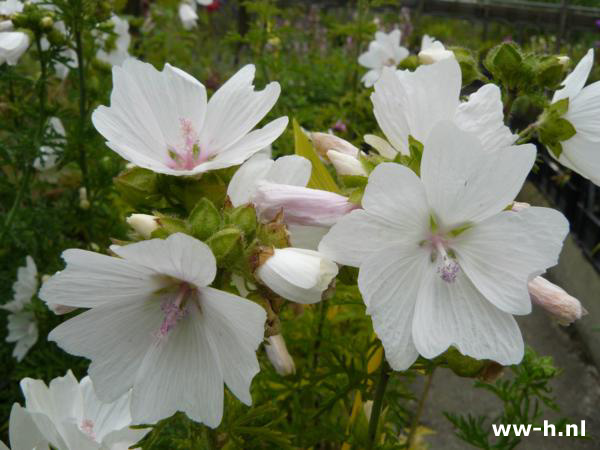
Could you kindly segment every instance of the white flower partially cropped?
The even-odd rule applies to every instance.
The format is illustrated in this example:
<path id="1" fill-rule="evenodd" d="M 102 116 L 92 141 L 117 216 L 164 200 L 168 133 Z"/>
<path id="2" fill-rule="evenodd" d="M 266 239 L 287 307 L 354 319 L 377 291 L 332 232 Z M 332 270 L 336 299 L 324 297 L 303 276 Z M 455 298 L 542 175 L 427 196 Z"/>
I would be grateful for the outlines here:
<path id="1" fill-rule="evenodd" d="M 50 183 L 57 183 L 59 178 L 59 172 L 56 168 L 59 158 L 60 148 L 65 146 L 67 142 L 66 137 L 66 132 L 61 120 L 55 116 L 49 119 L 47 128 L 51 131 L 51 135 L 46 145 L 40 147 L 40 155 L 33 161 L 33 167 L 39 172 L 38 177 L 43 181 Z"/>
<path id="2" fill-rule="evenodd" d="M 512 315 L 527 314 L 531 311 L 527 282 L 556 263 L 569 224 L 562 214 L 552 209 L 532 207 L 519 212 L 505 210 L 519 191 L 535 160 L 536 150 L 532 144 L 513 146 L 491 151 L 483 148 L 477 137 L 446 121 L 436 125 L 425 142 L 419 178 L 407 167 L 393 163 L 380 164 L 371 174 L 362 200 L 363 210 L 354 211 L 340 220 L 321 241 L 319 250 L 339 263 L 359 267 L 358 285 L 377 334 L 384 344 L 386 357 L 394 369 L 403 370 L 411 366 L 419 354 L 432 359 L 454 345 L 462 353 L 478 359 L 490 359 L 505 365 L 518 363 L 523 355 L 524 347 L 520 331 Z"/>
<path id="3" fill-rule="evenodd" d="M 432 64 L 446 59 L 455 58 L 454 53 L 451 51 L 446 49 L 442 43 L 434 38 L 427 35 L 424 35 L 422 39 L 421 48 L 418 57 L 422 64 Z"/>
<path id="4" fill-rule="evenodd" d="M 38 327 L 33 312 L 25 310 L 26 306 L 30 304 L 32 297 L 36 294 L 38 286 L 37 272 L 37 268 L 33 259 L 30 255 L 26 257 L 26 266 L 19 268 L 17 272 L 17 279 L 13 285 L 13 300 L 1 306 L 0 307 L 10 312 L 7 319 L 7 326 L 8 334 L 6 338 L 6 342 L 16 342 L 12 355 L 20 362 L 37 341 L 38 337 Z"/>
<path id="5" fill-rule="evenodd" d="M 30 432 L 39 432 L 52 447 L 62 450 L 122 450 L 128 448 L 143 438 L 151 429 L 134 430 L 129 428 L 132 423 L 130 411 L 131 392 L 127 392 L 113 402 L 105 403 L 99 400 L 89 377 L 85 377 L 79 383 L 70 370 L 65 376 L 53 379 L 48 386 L 41 380 L 25 378 L 20 383 L 25 399 L 25 411 L 36 426 Z M 18 450 L 15 446 L 12 450 Z"/>
<path id="6" fill-rule="evenodd" d="M 565 98 L 569 99 L 568 110 L 564 116 L 575 128 L 576 134 L 569 139 L 562 142 L 562 152 L 558 158 L 559 162 L 600 186 L 600 82 L 595 82 L 587 86 L 585 84 L 594 63 L 594 52 L 591 48 L 563 82 L 563 88 L 555 92 L 553 99 L 553 103 Z M 548 152 L 554 157 L 553 152 Z"/>
<path id="7" fill-rule="evenodd" d="M 401 39 L 401 31 L 396 29 L 389 33 L 378 31 L 375 35 L 375 40 L 370 42 L 368 51 L 360 55 L 358 61 L 360 65 L 370 69 L 363 77 L 362 81 L 366 87 L 371 87 L 379 78 L 384 67 L 390 67 L 394 68 L 409 55 L 409 51 L 404 47 L 400 45 Z"/>
<path id="8" fill-rule="evenodd" d="M 369 142 L 383 155 L 390 154 L 391 148 L 397 152 L 408 155 L 408 141 L 409 135 L 423 144 L 428 137 L 430 132 L 437 123 L 444 120 L 453 121 L 460 129 L 476 133 L 486 151 L 513 145 L 517 138 L 504 124 L 503 107 L 500 90 L 495 84 L 486 84 L 470 96 L 468 101 L 461 103 L 459 98 L 461 89 L 461 69 L 456 59 L 447 59 L 434 64 L 420 66 L 413 72 L 401 71 L 385 68 L 380 79 L 375 85 L 375 90 L 371 97 L 374 107 L 374 114 L 381 129 L 389 142 L 378 138 Z"/>
<path id="9" fill-rule="evenodd" d="M 234 207 L 249 203 L 253 203 L 256 207 L 259 214 L 265 209 L 257 197 L 257 188 L 263 183 L 267 183 L 272 187 L 285 190 L 287 186 L 294 186 L 313 191 L 304 187 L 308 184 L 311 174 L 312 167 L 309 161 L 305 158 L 295 155 L 286 156 L 273 160 L 262 154 L 257 154 L 244 163 L 235 173 L 228 186 L 227 193 Z M 329 227 L 323 226 L 308 226 L 289 222 L 292 216 L 284 207 L 284 215 L 290 234 L 291 246 L 304 248 L 315 249 L 323 235 L 328 231 Z M 274 217 L 262 214 L 261 220 L 269 220 Z"/>
<path id="10" fill-rule="evenodd" d="M 184 29 L 189 30 L 196 27 L 197 23 L 198 17 L 196 10 L 196 3 L 192 0 L 191 2 L 185 1 L 180 2 L 178 9 L 178 13 Z"/>
<path id="11" fill-rule="evenodd" d="M 112 65 L 121 65 L 126 59 L 130 57 L 128 50 L 131 42 L 131 36 L 129 32 L 129 22 L 125 19 L 113 14 L 110 20 L 113 24 L 114 28 L 113 30 L 116 35 L 115 47 L 107 52 L 102 48 L 98 50 L 96 57 L 100 60 Z M 104 33 L 100 38 L 100 43 L 103 47 L 110 36 L 108 33 Z"/>
<path id="12" fill-rule="evenodd" d="M 162 72 L 157 71 L 152 65 L 133 59 L 128 59 L 119 67 L 113 67 L 113 88 L 110 107 L 101 106 L 94 111 L 92 118 L 95 127 L 106 139 L 109 147 L 131 163 L 155 172 L 173 175 L 193 175 L 240 164 L 279 137 L 287 125 L 287 116 L 276 119 L 260 129 L 252 130 L 274 105 L 280 95 L 280 85 L 276 82 L 271 82 L 261 91 L 255 91 L 253 84 L 255 69 L 253 65 L 248 65 L 240 70 L 218 90 L 207 103 L 206 89 L 201 83 L 185 72 L 166 64 Z"/>
<path id="13" fill-rule="evenodd" d="M 234 395 L 246 404 L 251 405 L 250 384 L 259 367 L 255 352 L 263 338 L 266 314 L 263 308 L 253 302 L 209 286 L 216 276 L 216 260 L 207 245 L 185 234 L 175 233 L 165 240 L 154 239 L 123 246 L 111 246 L 118 258 L 71 248 L 62 254 L 68 266 L 42 285 L 40 297 L 50 305 L 54 304 L 91 309 L 57 326 L 47 337 L 68 352 L 92 360 L 88 371 L 98 397 L 105 402 L 113 402 L 132 388 L 131 412 L 134 423 L 153 423 L 182 410 L 192 419 L 214 428 L 219 425 L 223 414 L 224 382 Z"/>
<path id="14" fill-rule="evenodd" d="M 7 31 L 3 32 L 0 32 L 0 65 L 6 63 L 9 65 L 16 65 L 19 59 L 28 48 L 30 43 L 30 40 L 27 34 L 19 31 Z"/>
<path id="15" fill-rule="evenodd" d="M 267 258 L 265 262 L 257 268 L 256 275 L 263 283 L 280 296 L 295 302 L 305 304 L 311 304 L 321 301 L 324 292 L 338 273 L 338 265 L 318 252 L 312 250 L 289 247 L 281 249 L 275 248 L 273 255 Z"/>

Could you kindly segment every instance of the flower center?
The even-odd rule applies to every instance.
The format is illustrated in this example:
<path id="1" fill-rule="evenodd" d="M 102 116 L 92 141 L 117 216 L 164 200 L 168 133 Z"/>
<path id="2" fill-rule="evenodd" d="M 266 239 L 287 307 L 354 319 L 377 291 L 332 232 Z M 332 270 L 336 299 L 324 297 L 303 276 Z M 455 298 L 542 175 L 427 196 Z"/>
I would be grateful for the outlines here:
<path id="1" fill-rule="evenodd" d="M 449 244 L 446 238 L 437 234 L 432 234 L 429 239 L 432 251 L 432 261 L 437 261 L 438 264 L 437 271 L 443 281 L 450 283 L 454 282 L 460 270 L 460 266 L 453 256 L 449 252 Z"/>
<path id="2" fill-rule="evenodd" d="M 189 306 L 187 303 L 187 299 L 194 289 L 188 284 L 183 282 L 179 285 L 179 289 L 174 297 L 170 297 L 164 300 L 161 305 L 161 309 L 164 314 L 164 318 L 159 329 L 156 334 L 156 337 L 160 340 L 166 339 L 170 331 L 176 326 L 178 322 L 188 314 L 189 310 Z"/>
<path id="3" fill-rule="evenodd" d="M 180 118 L 180 130 L 182 137 L 182 144 L 178 147 L 168 145 L 168 154 L 171 161 L 167 164 L 171 168 L 176 169 L 191 170 L 206 159 L 201 154 L 199 143 L 199 137 L 192 123 L 189 119 Z"/>
<path id="4" fill-rule="evenodd" d="M 96 437 L 94 431 L 94 423 L 93 421 L 89 419 L 84 419 L 86 420 L 83 420 L 80 426 L 80 429 L 86 434 L 90 437 L 95 440 Z"/>

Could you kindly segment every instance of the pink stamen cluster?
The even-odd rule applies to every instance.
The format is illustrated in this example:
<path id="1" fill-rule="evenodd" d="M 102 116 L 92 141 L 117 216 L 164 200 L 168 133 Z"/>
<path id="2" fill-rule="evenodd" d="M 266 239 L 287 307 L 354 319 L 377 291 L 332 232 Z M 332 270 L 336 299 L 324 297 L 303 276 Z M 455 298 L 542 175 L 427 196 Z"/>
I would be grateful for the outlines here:
<path id="1" fill-rule="evenodd" d="M 187 307 L 183 302 L 191 291 L 190 286 L 186 283 L 182 283 L 176 296 L 163 301 L 161 308 L 165 316 L 161 325 L 157 333 L 157 337 L 160 339 L 166 338 L 169 333 L 177 324 L 181 319 L 187 315 L 188 311 Z"/>
<path id="2" fill-rule="evenodd" d="M 168 146 L 169 157 L 170 157 L 169 167 L 175 169 L 181 169 L 190 170 L 192 169 L 202 162 L 199 146 L 199 137 L 190 119 L 180 118 L 180 130 L 183 137 L 183 146 L 180 148 L 176 148 L 172 146 Z"/>
<path id="3" fill-rule="evenodd" d="M 444 281 L 448 283 L 454 283 L 460 270 L 459 264 L 452 258 L 448 254 L 446 250 L 449 244 L 446 238 L 437 234 L 432 234 L 429 239 L 433 250 L 437 253 L 436 258 L 441 256 L 441 264 L 438 266 L 437 271 L 442 279 Z"/>
<path id="4" fill-rule="evenodd" d="M 94 426 L 94 425 L 93 421 L 89 419 L 84 419 L 86 420 L 83 420 L 80 426 L 80 428 L 82 431 L 93 439 L 95 439 Z"/>

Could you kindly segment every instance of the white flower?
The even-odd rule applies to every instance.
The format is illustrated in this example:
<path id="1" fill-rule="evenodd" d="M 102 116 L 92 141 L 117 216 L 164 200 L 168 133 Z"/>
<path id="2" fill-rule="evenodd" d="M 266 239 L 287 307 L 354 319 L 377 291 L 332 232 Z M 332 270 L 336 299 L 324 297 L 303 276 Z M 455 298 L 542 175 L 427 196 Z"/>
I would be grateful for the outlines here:
<path id="1" fill-rule="evenodd" d="M 138 233 L 147 240 L 151 237 L 152 232 L 159 228 L 158 217 L 150 215 L 144 214 L 131 214 L 125 221 L 130 225 L 132 229 Z"/>
<path id="2" fill-rule="evenodd" d="M 563 88 L 555 92 L 553 98 L 553 103 L 566 98 L 569 99 L 568 111 L 563 117 L 575 127 L 576 134 L 569 139 L 562 142 L 562 152 L 558 159 L 560 163 L 592 181 L 595 185 L 600 185 L 600 82 L 596 82 L 584 87 L 593 65 L 594 59 L 594 52 L 591 48 L 563 82 Z M 554 157 L 553 152 L 548 152 Z"/>
<path id="3" fill-rule="evenodd" d="M 383 343 L 387 359 L 395 370 L 407 369 L 420 354 L 429 359 L 442 353 L 450 346 L 456 346 L 460 352 L 478 359 L 492 359 L 504 365 L 518 363 L 523 355 L 523 340 L 512 314 L 529 314 L 531 307 L 527 285 L 528 281 L 556 263 L 569 224 L 561 213 L 547 208 L 528 208 L 520 212 L 504 211 L 519 191 L 535 160 L 536 150 L 532 144 L 508 147 L 492 151 L 485 149 L 475 135 L 459 129 L 447 120 L 436 125 L 425 142 L 419 178 L 407 167 L 392 163 L 380 164 L 371 174 L 362 200 L 363 210 L 354 211 L 340 220 L 321 241 L 319 251 L 340 263 L 359 267 L 358 285 L 377 334 Z"/>
<path id="4" fill-rule="evenodd" d="M 11 410 L 9 422 L 9 428 L 8 432 L 11 446 L 13 450 L 49 450 L 48 442 L 41 433 L 37 427 L 31 415 L 18 403 L 14 403 Z M 0 450 L 10 450 L 7 446 L 0 441 Z"/>
<path id="5" fill-rule="evenodd" d="M 374 41 L 370 42 L 368 51 L 360 55 L 358 61 L 360 65 L 370 69 L 363 77 L 362 81 L 366 87 L 371 87 L 379 78 L 384 67 L 390 67 L 394 68 L 409 55 L 409 50 L 400 45 L 401 37 L 401 31 L 396 29 L 389 33 L 381 32 L 376 32 Z"/>
<path id="6" fill-rule="evenodd" d="M 276 82 L 269 83 L 263 91 L 257 92 L 252 84 L 255 71 L 254 65 L 248 65 L 241 69 L 216 92 L 207 104 L 206 91 L 203 85 L 185 72 L 166 64 L 162 72 L 157 71 L 152 65 L 133 59 L 128 59 L 120 66 L 113 67 L 113 88 L 110 107 L 101 106 L 94 111 L 92 120 L 96 128 L 107 140 L 107 145 L 124 158 L 138 166 L 158 172 L 173 175 L 193 175 L 240 164 L 280 136 L 287 125 L 288 117 L 282 117 L 271 122 L 261 129 L 252 130 L 274 105 L 280 93 L 280 85 Z"/>
<path id="7" fill-rule="evenodd" d="M 273 255 L 267 258 L 265 262 L 257 268 L 256 274 L 259 279 L 274 292 L 285 298 L 298 303 L 307 304 L 315 303 L 320 301 L 324 292 L 338 273 L 338 266 L 333 262 L 318 252 L 312 250 L 288 247 L 290 248 L 274 249 Z"/>
<path id="8" fill-rule="evenodd" d="M 129 24 L 127 20 L 113 14 L 110 20 L 114 26 L 114 33 L 117 35 L 115 43 L 115 48 L 111 49 L 108 53 L 102 48 L 98 50 L 96 57 L 100 60 L 112 65 L 121 65 L 130 56 L 128 51 L 131 41 L 131 37 L 129 33 Z M 100 39 L 101 46 L 104 46 L 109 37 L 108 33 L 104 33 Z"/>
<path id="9" fill-rule="evenodd" d="M 385 68 L 380 79 L 375 85 L 375 90 L 371 97 L 377 122 L 395 151 L 408 155 L 408 140 L 410 136 L 422 143 L 427 139 L 432 128 L 442 120 L 452 121 L 463 130 L 475 133 L 487 151 L 512 145 L 518 139 L 504 124 L 503 108 L 500 89 L 492 84 L 485 85 L 469 97 L 467 102 L 461 103 L 459 99 L 461 87 L 461 69 L 456 59 L 447 59 L 431 65 L 420 66 L 413 72 L 401 71 Z M 377 140 L 377 150 L 383 155 L 388 154 L 391 149 Z"/>
<path id="10" fill-rule="evenodd" d="M 0 15 L 10 16 L 16 13 L 19 13 L 23 11 L 24 5 L 20 0 L 6 0 L 4 1 L 0 1 Z"/>
<path id="11" fill-rule="evenodd" d="M 232 203 L 235 207 L 248 203 L 254 203 L 260 212 L 264 208 L 259 204 L 260 200 L 256 197 L 259 184 L 267 182 L 279 189 L 286 189 L 286 186 L 296 186 L 302 188 L 302 191 L 314 191 L 303 187 L 309 182 L 312 166 L 306 158 L 294 155 L 281 157 L 274 161 L 262 154 L 257 154 L 244 163 L 235 173 L 228 186 L 227 193 Z M 316 249 L 319 241 L 329 228 L 322 226 L 308 226 L 290 223 L 291 216 L 284 210 L 284 220 L 286 220 L 292 246 L 301 248 Z M 271 220 L 271 216 L 263 215 L 260 219 Z"/>
<path id="12" fill-rule="evenodd" d="M 198 17 L 196 10 L 196 6 L 195 2 L 190 3 L 186 1 L 184 1 L 179 4 L 178 13 L 184 29 L 189 30 L 196 27 L 197 23 Z"/>
<path id="13" fill-rule="evenodd" d="M 56 168 L 59 158 L 60 148 L 65 146 L 67 142 L 65 129 L 60 119 L 56 117 L 49 118 L 48 127 L 53 135 L 48 144 L 40 147 L 40 155 L 33 161 L 33 167 L 39 172 L 38 177 L 43 181 L 50 183 L 57 183 L 59 178 L 59 172 Z"/>
<path id="14" fill-rule="evenodd" d="M 569 325 L 580 318 L 587 313 L 578 300 L 570 295 L 562 288 L 550 282 L 541 276 L 537 276 L 529 282 L 528 286 L 531 299 L 534 303 L 540 306 L 544 309 L 560 324 L 565 326 Z"/>
<path id="15" fill-rule="evenodd" d="M 277 373 L 283 376 L 286 376 L 295 373 L 296 369 L 294 361 L 289 353 L 284 338 L 280 333 L 267 338 L 267 342 L 265 345 L 265 349 L 268 358 L 274 367 Z"/>
<path id="16" fill-rule="evenodd" d="M 207 245 L 185 234 L 175 233 L 165 240 L 154 239 L 123 246 L 112 246 L 111 250 L 121 258 L 75 249 L 66 250 L 62 255 L 68 266 L 41 286 L 40 297 L 50 305 L 57 304 L 90 309 L 56 327 L 48 337 L 68 352 L 91 359 L 89 373 L 99 398 L 105 402 L 114 401 L 132 388 L 131 414 L 135 423 L 152 423 L 183 410 L 190 418 L 214 428 L 220 423 L 223 411 L 224 383 L 234 395 L 247 405 L 251 404 L 250 384 L 259 367 L 255 352 L 263 338 L 266 313 L 259 305 L 232 294 L 208 286 L 216 277 L 216 260 Z"/>
<path id="17" fill-rule="evenodd" d="M 421 49 L 418 55 L 419 60 L 423 64 L 432 64 L 440 61 L 446 59 L 454 58 L 454 54 L 452 51 L 446 50 L 443 44 L 439 41 L 434 38 L 427 35 L 424 35 L 422 39 Z"/>
<path id="18" fill-rule="evenodd" d="M 133 423 L 129 412 L 131 392 L 127 392 L 113 402 L 105 403 L 99 400 L 89 377 L 84 377 L 79 384 L 70 369 L 65 376 L 53 379 L 47 387 L 42 380 L 24 378 L 20 383 L 26 402 L 24 412 L 29 415 L 35 426 L 29 431 L 41 434 L 45 440 L 55 448 L 67 450 L 118 450 L 125 449 L 142 439 L 150 430 L 133 430 L 128 427 Z M 14 445 L 12 450 L 18 450 Z"/>
<path id="19" fill-rule="evenodd" d="M 1 306 L 0 307 L 10 312 L 7 319 L 7 324 L 8 334 L 6 338 L 6 342 L 15 342 L 16 344 L 12 354 L 18 361 L 22 360 L 33 345 L 37 342 L 38 336 L 37 322 L 33 313 L 25 310 L 26 306 L 30 304 L 32 297 L 36 294 L 38 286 L 37 273 L 37 268 L 34 261 L 31 256 L 27 256 L 26 261 L 26 266 L 19 268 L 17 272 L 17 279 L 13 285 L 13 300 Z"/>
<path id="20" fill-rule="evenodd" d="M 6 63 L 9 65 L 16 65 L 19 59 L 29 46 L 30 40 L 27 34 L 19 31 L 7 31 L 5 32 L 0 32 L 0 65 Z"/>
<path id="21" fill-rule="evenodd" d="M 353 175 L 366 176 L 367 172 L 360 161 L 360 160 L 355 157 L 349 155 L 335 150 L 330 150 L 327 152 L 327 156 L 339 175 Z"/>

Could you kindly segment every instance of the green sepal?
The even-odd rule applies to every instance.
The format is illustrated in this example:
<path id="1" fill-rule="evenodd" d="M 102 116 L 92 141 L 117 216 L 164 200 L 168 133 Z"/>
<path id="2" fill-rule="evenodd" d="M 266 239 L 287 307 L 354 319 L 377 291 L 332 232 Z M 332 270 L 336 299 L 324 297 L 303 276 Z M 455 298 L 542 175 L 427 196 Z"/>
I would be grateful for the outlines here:
<path id="1" fill-rule="evenodd" d="M 564 115 L 568 112 L 569 104 L 569 98 L 567 97 L 565 98 L 557 101 L 553 103 L 549 106 L 548 111 L 551 114 L 555 114 L 559 116 L 559 117 Z"/>
<path id="2" fill-rule="evenodd" d="M 158 191 L 157 186 L 157 174 L 149 170 L 137 167 L 123 171 L 119 176 L 114 178 L 115 187 L 125 201 L 135 207 L 145 206 L 158 207 L 154 203 L 162 197 Z"/>
<path id="3" fill-rule="evenodd" d="M 207 239 L 206 243 L 209 245 L 217 261 L 217 266 L 224 268 L 230 268 L 235 265 L 244 260 L 244 240 L 242 232 L 236 228 L 226 228 L 219 231 Z"/>
<path id="4" fill-rule="evenodd" d="M 442 355 L 443 359 L 449 368 L 458 376 L 471 378 L 475 377 L 483 370 L 487 363 L 487 360 L 479 360 L 462 354 L 455 347 L 451 347 Z"/>
<path id="5" fill-rule="evenodd" d="M 220 213 L 215 206 L 209 199 L 204 197 L 196 205 L 192 210 L 187 220 L 189 232 L 195 237 L 203 241 L 207 239 L 219 230 L 222 222 Z"/>
<path id="6" fill-rule="evenodd" d="M 247 240 L 251 240 L 255 233 L 258 224 L 255 207 L 251 204 L 247 204 L 231 209 L 226 215 L 226 219 L 228 223 L 234 225 L 243 232 Z"/>

